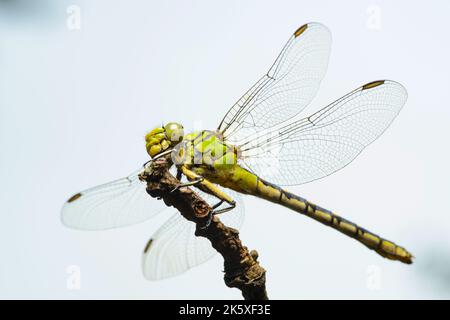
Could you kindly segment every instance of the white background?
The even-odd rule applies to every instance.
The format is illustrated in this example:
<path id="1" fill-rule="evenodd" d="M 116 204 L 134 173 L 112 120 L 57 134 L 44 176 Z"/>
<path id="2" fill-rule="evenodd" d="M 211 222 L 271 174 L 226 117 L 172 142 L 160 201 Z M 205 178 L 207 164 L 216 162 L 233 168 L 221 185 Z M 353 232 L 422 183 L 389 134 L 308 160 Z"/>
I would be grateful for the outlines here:
<path id="1" fill-rule="evenodd" d="M 360 244 L 316 222 L 282 208 L 254 198 L 246 198 L 247 216 L 241 237 L 246 245 L 259 251 L 261 264 L 267 269 L 267 287 L 270 298 L 306 299 L 321 298 L 391 299 L 406 298 L 450 298 L 450 259 L 449 166 L 450 102 L 448 19 L 450 2 L 442 0 L 423 3 L 407 1 L 131 1 L 1 1 L 0 6 L 0 237 L 0 298 L 53 298 L 224 299 L 241 298 L 239 290 L 227 288 L 223 282 L 222 261 L 219 257 L 178 277 L 158 282 L 148 282 L 143 278 L 140 267 L 141 252 L 148 238 L 164 220 L 165 216 L 128 228 L 99 232 L 74 231 L 63 227 L 59 217 L 62 204 L 73 193 L 91 186 L 126 175 L 148 159 L 143 138 L 146 132 L 162 122 L 180 121 L 189 129 L 199 125 L 214 130 L 227 109 L 267 70 L 292 32 L 306 22 L 317 21 L 327 25 L 333 33 L 333 44 L 329 68 L 318 95 L 306 112 L 314 111 L 360 85 L 373 80 L 387 78 L 401 82 L 409 92 L 408 102 L 389 130 L 345 169 L 325 179 L 290 190 L 406 247 L 416 256 L 415 264 L 409 266 L 383 259 Z M 71 30 L 67 25 L 69 5 L 76 5 L 81 11 L 80 30 Z M 68 267 L 73 265 L 80 270 L 80 288 L 71 291 Z"/>

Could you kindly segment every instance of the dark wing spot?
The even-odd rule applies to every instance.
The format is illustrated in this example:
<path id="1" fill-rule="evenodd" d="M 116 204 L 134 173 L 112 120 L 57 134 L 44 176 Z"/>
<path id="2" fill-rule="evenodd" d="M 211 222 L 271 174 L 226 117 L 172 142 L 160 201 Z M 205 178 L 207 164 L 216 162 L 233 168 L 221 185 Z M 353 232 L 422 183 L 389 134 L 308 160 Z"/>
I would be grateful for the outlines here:
<path id="1" fill-rule="evenodd" d="M 82 195 L 81 193 L 78 193 L 74 195 L 67 200 L 67 203 L 70 203 L 80 198 Z"/>
<path id="2" fill-rule="evenodd" d="M 306 24 L 297 29 L 294 33 L 294 35 L 296 38 L 300 36 L 308 27 L 308 25 Z"/>
<path id="3" fill-rule="evenodd" d="M 153 241 L 153 239 L 150 239 L 147 243 L 144 249 L 144 253 L 147 253 L 150 248 Z"/>
<path id="4" fill-rule="evenodd" d="M 385 83 L 385 80 L 377 80 L 379 81 L 375 81 L 365 84 L 362 88 L 362 90 L 370 89 L 376 87 Z"/>

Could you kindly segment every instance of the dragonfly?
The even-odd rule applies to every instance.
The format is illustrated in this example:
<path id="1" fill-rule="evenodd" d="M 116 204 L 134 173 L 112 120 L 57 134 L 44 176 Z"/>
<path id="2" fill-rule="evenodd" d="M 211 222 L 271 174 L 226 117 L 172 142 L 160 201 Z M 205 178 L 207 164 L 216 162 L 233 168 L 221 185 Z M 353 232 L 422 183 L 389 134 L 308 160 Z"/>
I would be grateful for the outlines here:
<path id="1" fill-rule="evenodd" d="M 331 33 L 325 25 L 313 22 L 301 26 L 291 36 L 268 71 L 231 107 L 215 130 L 203 130 L 185 133 L 182 124 L 171 122 L 153 129 L 145 137 L 146 149 L 151 161 L 163 156 L 170 155 L 180 183 L 179 188 L 194 187 L 201 197 L 210 203 L 216 202 L 212 215 L 221 214 L 224 223 L 240 229 L 244 218 L 244 205 L 241 195 L 251 195 L 277 204 L 313 219 L 356 240 L 385 258 L 411 264 L 414 257 L 406 249 L 358 225 L 287 190 L 286 187 L 304 184 L 327 176 L 345 167 L 359 155 L 363 149 L 374 141 L 388 128 L 407 100 L 407 90 L 399 83 L 389 80 L 377 80 L 363 85 L 308 116 L 300 116 L 301 112 L 308 106 L 316 94 L 327 69 L 331 45 Z M 148 196 L 145 183 L 140 177 L 149 167 L 145 166 L 127 177 L 80 192 L 69 198 L 62 208 L 62 222 L 68 227 L 85 230 L 103 230 L 136 224 L 153 217 L 164 209 L 164 204 Z M 145 246 L 142 262 L 144 276 L 150 280 L 162 279 L 180 274 L 214 256 L 214 251 L 207 240 L 194 235 L 195 225 L 176 212 L 156 232 Z"/>

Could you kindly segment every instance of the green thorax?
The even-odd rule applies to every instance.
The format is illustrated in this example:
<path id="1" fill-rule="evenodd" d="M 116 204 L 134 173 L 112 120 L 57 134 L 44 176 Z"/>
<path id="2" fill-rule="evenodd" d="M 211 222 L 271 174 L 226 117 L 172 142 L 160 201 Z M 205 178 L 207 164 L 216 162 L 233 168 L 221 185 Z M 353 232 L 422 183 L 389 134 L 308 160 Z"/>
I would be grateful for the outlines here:
<path id="1" fill-rule="evenodd" d="M 184 165 L 199 175 L 209 180 L 209 181 L 245 194 L 251 193 L 254 190 L 257 177 L 248 171 L 244 169 L 238 164 L 239 152 L 238 147 L 226 143 L 218 132 L 212 131 L 198 131 L 186 135 L 181 143 L 176 147 L 178 156 L 175 162 L 177 166 Z"/>
<path id="2" fill-rule="evenodd" d="M 177 166 L 182 164 L 193 168 L 203 166 L 205 166 L 218 169 L 219 167 L 236 165 L 237 163 L 238 150 L 235 146 L 225 143 L 218 132 L 204 130 L 204 131 L 195 132 L 185 135 L 183 140 L 180 144 L 178 148 L 179 161 L 177 161 Z"/>

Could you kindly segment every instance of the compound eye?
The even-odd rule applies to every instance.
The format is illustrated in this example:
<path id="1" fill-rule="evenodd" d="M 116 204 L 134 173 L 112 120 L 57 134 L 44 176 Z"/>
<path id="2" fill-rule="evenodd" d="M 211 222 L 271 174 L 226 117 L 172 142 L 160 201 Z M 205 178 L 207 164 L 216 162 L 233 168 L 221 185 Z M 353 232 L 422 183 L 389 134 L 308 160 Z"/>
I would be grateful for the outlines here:
<path id="1" fill-rule="evenodd" d="M 165 130 L 166 136 L 171 142 L 176 143 L 177 143 L 183 140 L 184 134 L 184 130 L 183 126 L 177 123 L 167 123 L 164 128 Z"/>

